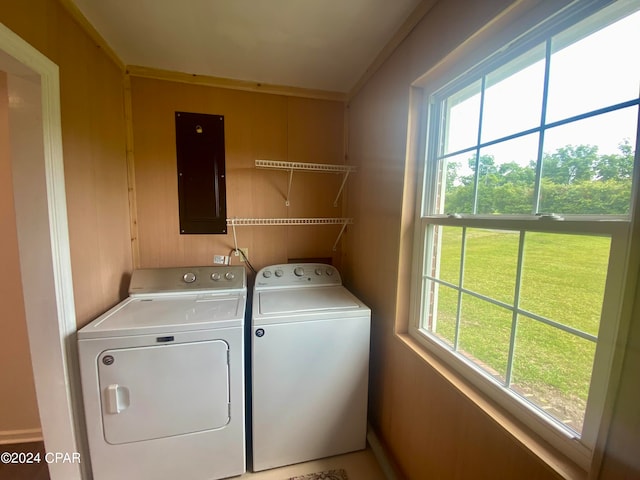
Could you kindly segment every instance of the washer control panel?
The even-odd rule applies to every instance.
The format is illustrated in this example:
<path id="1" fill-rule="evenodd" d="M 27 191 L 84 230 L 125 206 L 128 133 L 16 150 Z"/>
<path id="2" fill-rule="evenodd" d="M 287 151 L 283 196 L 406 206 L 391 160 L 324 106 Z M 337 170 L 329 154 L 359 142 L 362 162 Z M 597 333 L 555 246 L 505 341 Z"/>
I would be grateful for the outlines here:
<path id="1" fill-rule="evenodd" d="M 256 289 L 265 288 L 277 288 L 281 287 L 311 285 L 315 286 L 322 285 L 341 285 L 341 278 L 337 269 L 331 265 L 311 263 L 303 263 L 299 264 L 282 264 L 269 266 L 262 269 L 257 273 L 256 280 Z"/>
<path id="2" fill-rule="evenodd" d="M 132 275 L 129 288 L 129 295 L 142 294 L 171 293 L 194 293 L 200 291 L 212 292 L 226 290 L 246 289 L 246 273 L 243 266 L 202 266 L 198 267 L 180 267 L 143 269 L 135 270 Z"/>

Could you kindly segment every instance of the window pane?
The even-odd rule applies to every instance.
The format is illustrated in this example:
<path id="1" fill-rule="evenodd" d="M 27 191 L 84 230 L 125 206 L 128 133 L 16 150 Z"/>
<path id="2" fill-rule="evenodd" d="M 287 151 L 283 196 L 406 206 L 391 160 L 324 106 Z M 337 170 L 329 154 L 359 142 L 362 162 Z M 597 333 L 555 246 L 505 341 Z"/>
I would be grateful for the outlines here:
<path id="1" fill-rule="evenodd" d="M 443 154 L 456 152 L 473 146 L 477 144 L 478 138 L 480 111 L 480 100 L 481 82 L 478 81 L 447 98 L 444 104 L 445 111 L 443 115 L 445 124 L 443 128 Z"/>
<path id="2" fill-rule="evenodd" d="M 595 352 L 595 343 L 581 338 L 521 315 L 518 319 L 511 388 L 553 417 L 580 433 L 582 429 Z"/>
<path id="3" fill-rule="evenodd" d="M 589 28 L 589 19 L 552 40 L 555 52 L 551 56 L 549 95 L 547 114 L 547 122 L 552 122 L 601 108 L 637 98 L 640 84 L 640 63 L 633 53 L 640 42 L 640 11 L 620 21 L 592 34 L 565 48 L 562 48 L 582 31 Z"/>
<path id="4" fill-rule="evenodd" d="M 424 319 L 423 326 L 452 348 L 455 342 L 456 321 L 458 298 L 458 291 L 452 288 L 427 280 L 425 283 L 425 287 L 428 293 L 428 298 L 432 299 L 426 312 L 426 318 Z"/>
<path id="5" fill-rule="evenodd" d="M 506 375 L 512 319 L 512 312 L 467 294 L 462 297 L 460 321 L 460 329 L 458 343 L 458 352 L 466 357 L 495 378 L 504 383 Z"/>
<path id="6" fill-rule="evenodd" d="M 519 239 L 519 232 L 468 228 L 466 232 L 466 238 L 464 268 L 464 289 L 469 290 L 509 304 L 513 304 L 517 263 Z"/>
<path id="7" fill-rule="evenodd" d="M 459 285 L 460 277 L 460 265 L 462 242 L 462 229 L 455 227 L 447 227 L 439 226 L 435 228 L 436 234 L 441 236 L 434 238 L 434 242 L 439 242 L 440 246 L 439 253 L 439 257 L 433 257 L 439 259 L 439 271 L 435 277 L 452 284 Z"/>
<path id="8" fill-rule="evenodd" d="M 535 133 L 496 144 L 481 149 L 480 153 L 478 190 L 476 214 L 532 214 L 534 207 L 535 168 L 538 149 L 539 135 Z"/>
<path id="9" fill-rule="evenodd" d="M 610 249 L 610 238 L 595 236 L 527 232 L 525 237 L 524 256 L 519 307 L 524 310 L 528 311 L 592 335 L 597 336 L 600 320 Z"/>
<path id="10" fill-rule="evenodd" d="M 456 213 L 473 213 L 474 183 L 474 175 L 475 155 L 472 151 L 471 153 L 464 153 L 441 160 L 441 166 L 444 177 L 441 186 L 445 188 L 445 193 L 444 198 L 440 195 L 436 207 L 436 212 L 449 214 Z"/>
<path id="11" fill-rule="evenodd" d="M 545 213 L 586 214 L 629 214 L 636 133 L 637 129 L 638 107 L 634 106 L 574 122 L 547 130 L 545 134 L 540 204 L 539 211 Z"/>
<path id="12" fill-rule="evenodd" d="M 504 137 L 511 134 L 531 129 L 540 125 L 541 118 L 544 78 L 545 69 L 544 54 L 544 44 L 487 75 L 484 103 L 482 117 L 482 143 Z"/>

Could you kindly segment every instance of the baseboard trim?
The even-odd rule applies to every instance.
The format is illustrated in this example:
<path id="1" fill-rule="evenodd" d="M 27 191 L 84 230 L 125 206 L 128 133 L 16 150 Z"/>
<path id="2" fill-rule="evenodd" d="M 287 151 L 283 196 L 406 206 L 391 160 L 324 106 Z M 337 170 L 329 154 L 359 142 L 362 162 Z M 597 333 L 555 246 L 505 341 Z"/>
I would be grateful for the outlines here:
<path id="1" fill-rule="evenodd" d="M 35 442 L 43 440 L 42 432 L 40 428 L 35 429 L 24 429 L 20 430 L 0 431 L 0 445 L 23 443 Z"/>
<path id="2" fill-rule="evenodd" d="M 392 458 L 388 453 L 382 442 L 381 442 L 372 426 L 369 423 L 367 430 L 367 441 L 387 480 L 401 480 L 403 477 Z"/>

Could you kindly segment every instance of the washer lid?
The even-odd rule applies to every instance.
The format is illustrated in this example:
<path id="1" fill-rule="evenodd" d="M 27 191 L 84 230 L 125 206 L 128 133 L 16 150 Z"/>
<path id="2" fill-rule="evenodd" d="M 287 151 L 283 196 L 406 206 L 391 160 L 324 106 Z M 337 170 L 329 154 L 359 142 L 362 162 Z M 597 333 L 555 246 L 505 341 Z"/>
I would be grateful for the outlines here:
<path id="1" fill-rule="evenodd" d="M 332 287 L 305 288 L 274 290 L 258 292 L 259 298 L 259 308 L 260 314 L 274 314 L 297 313 L 319 311 L 354 309 L 358 309 L 362 306 L 353 295 L 342 286 Z"/>
<path id="2" fill-rule="evenodd" d="M 94 338 L 116 336 L 149 334 L 171 332 L 202 330 L 240 326 L 244 324 L 245 301 L 245 295 L 202 295 L 184 296 L 130 297 L 125 300 L 78 331 L 78 338 Z"/>

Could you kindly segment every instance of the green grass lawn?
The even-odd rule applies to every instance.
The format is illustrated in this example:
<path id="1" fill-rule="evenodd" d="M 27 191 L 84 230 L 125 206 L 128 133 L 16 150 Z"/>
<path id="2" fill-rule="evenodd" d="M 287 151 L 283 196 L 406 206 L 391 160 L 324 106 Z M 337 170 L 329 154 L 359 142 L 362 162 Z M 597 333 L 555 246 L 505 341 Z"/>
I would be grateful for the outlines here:
<path id="1" fill-rule="evenodd" d="M 591 237 L 576 235 L 537 233 L 530 232 L 525 237 L 519 308 L 590 334 L 597 336 L 608 261 L 610 241 L 608 237 Z M 575 429 L 580 429 L 588 391 L 595 349 L 594 343 L 519 314 L 517 320 L 513 369 L 511 381 L 513 388 L 532 397 L 534 402 L 545 408 L 551 405 L 558 416 L 566 416 Z M 514 304 L 519 239 L 520 233 L 491 230 L 467 229 L 463 288 L 510 305 Z M 467 294 L 462 294 L 457 350 L 483 365 L 486 370 L 501 381 L 505 381 L 513 319 L 513 311 Z M 442 236 L 440 278 L 456 285 L 460 283 L 462 228 L 445 227 Z M 458 290 L 442 285 L 438 287 L 438 300 L 436 333 L 448 343 L 454 344 Z"/>

